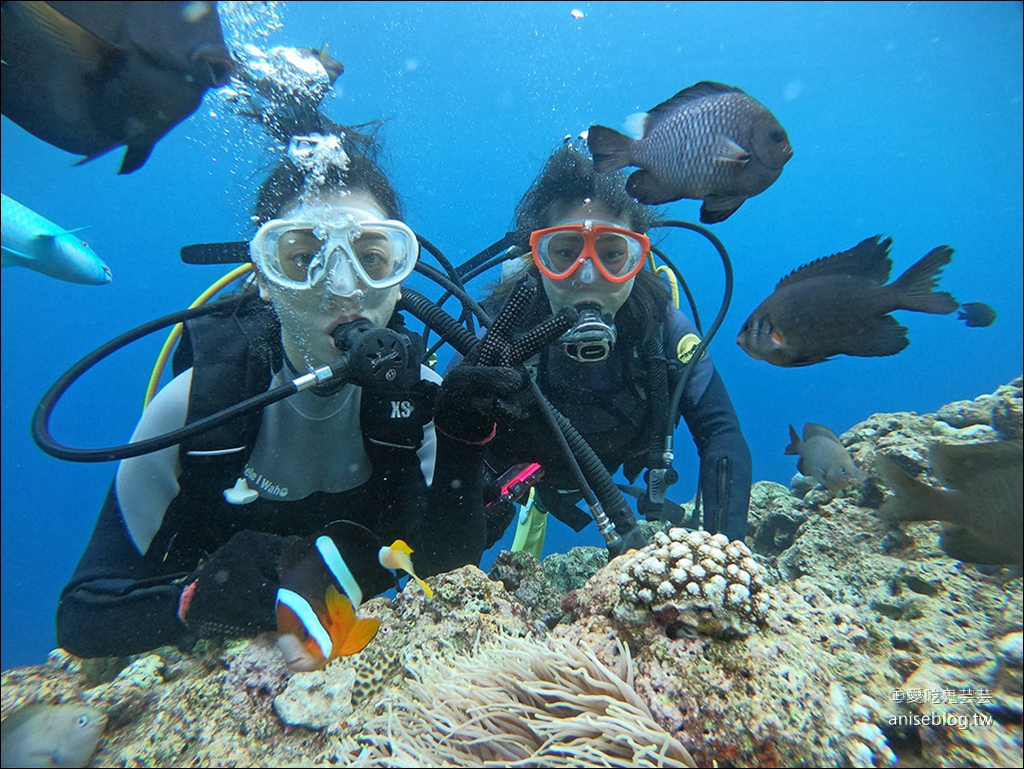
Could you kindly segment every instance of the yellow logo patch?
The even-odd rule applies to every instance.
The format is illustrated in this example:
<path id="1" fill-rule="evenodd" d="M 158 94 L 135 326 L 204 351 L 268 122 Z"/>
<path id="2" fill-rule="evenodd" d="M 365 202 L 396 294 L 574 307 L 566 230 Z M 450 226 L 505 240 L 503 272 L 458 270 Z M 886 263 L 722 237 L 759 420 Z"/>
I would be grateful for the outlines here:
<path id="1" fill-rule="evenodd" d="M 679 361 L 686 364 L 692 357 L 694 352 L 701 342 L 701 339 L 695 334 L 691 333 L 683 336 L 679 341 L 677 345 L 676 354 Z"/>

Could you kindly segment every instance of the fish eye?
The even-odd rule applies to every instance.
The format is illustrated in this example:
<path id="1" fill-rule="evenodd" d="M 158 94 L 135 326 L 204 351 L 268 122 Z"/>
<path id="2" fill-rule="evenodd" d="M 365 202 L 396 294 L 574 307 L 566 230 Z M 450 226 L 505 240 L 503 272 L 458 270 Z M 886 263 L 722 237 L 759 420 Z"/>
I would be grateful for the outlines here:
<path id="1" fill-rule="evenodd" d="M 774 130 L 769 133 L 770 139 L 774 142 L 778 143 L 783 141 L 786 138 L 783 132 L 778 130 Z"/>
<path id="2" fill-rule="evenodd" d="M 81 714 L 76 720 L 76 724 L 80 727 L 84 727 L 88 726 L 90 722 L 90 717 L 86 714 Z"/>

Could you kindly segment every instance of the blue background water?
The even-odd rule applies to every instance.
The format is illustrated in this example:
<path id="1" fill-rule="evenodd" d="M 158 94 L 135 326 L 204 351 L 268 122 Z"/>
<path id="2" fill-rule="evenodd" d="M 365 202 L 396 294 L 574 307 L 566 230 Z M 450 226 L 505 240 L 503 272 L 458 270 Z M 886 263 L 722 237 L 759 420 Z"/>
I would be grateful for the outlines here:
<path id="1" fill-rule="evenodd" d="M 554 146 L 596 122 L 616 127 L 696 81 L 711 79 L 739 86 L 770 108 L 788 132 L 796 153 L 775 185 L 714 229 L 734 258 L 736 282 L 732 308 L 712 349 L 754 453 L 754 478 L 788 482 L 796 464 L 784 454 L 788 423 L 821 422 L 840 433 L 874 412 L 930 409 L 990 391 L 1022 372 L 1022 16 L 1020 3 L 295 3 L 277 8 L 282 28 L 260 39 L 238 26 L 240 37 L 258 45 L 322 46 L 346 65 L 327 113 L 342 124 L 385 118 L 386 164 L 407 204 L 409 224 L 459 263 L 500 237 L 511 223 L 512 209 Z M 40 396 L 69 366 L 101 344 L 136 325 L 184 307 L 225 270 L 182 265 L 177 252 L 183 244 L 245 238 L 253 190 L 275 159 L 250 143 L 210 93 L 201 110 L 159 142 L 149 162 L 132 176 L 118 177 L 119 151 L 75 169 L 73 157 L 38 140 L 3 118 L 2 191 L 65 227 L 88 225 L 87 239 L 114 271 L 114 283 L 100 287 L 74 285 L 16 268 L 2 271 L 2 668 L 39 663 L 53 646 L 53 615 L 57 596 L 83 549 L 116 466 L 65 463 L 43 454 L 30 440 L 29 421 Z M 949 316 L 898 313 L 913 343 L 891 359 L 841 359 L 805 369 L 783 370 L 748 358 L 733 342 L 741 322 L 790 269 L 879 233 L 893 237 L 894 275 L 940 243 L 957 249 L 941 283 L 961 301 L 988 301 L 1000 314 L 994 327 L 972 330 Z M 123 351 L 81 379 L 60 404 L 52 424 L 54 436 L 68 445 L 90 447 L 126 443 L 139 415 L 146 383 L 162 339 L 154 336 Z M 714 251 L 694 235 L 673 234 L 663 245 L 691 281 L 706 325 L 715 316 L 722 293 L 722 269 Z M 685 431 L 677 440 L 679 481 L 671 496 L 687 501 L 695 490 L 695 453 Z M 578 536 L 554 522 L 547 549 L 600 543 L 593 526 Z M 679 201 L 666 207 L 671 217 L 697 220 L 699 201 Z"/>

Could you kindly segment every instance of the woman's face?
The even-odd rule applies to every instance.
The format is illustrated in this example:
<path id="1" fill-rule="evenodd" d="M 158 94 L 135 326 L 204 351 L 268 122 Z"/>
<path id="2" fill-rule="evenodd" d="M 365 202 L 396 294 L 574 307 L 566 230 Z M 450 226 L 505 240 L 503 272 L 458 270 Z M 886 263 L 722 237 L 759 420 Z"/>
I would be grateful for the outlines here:
<path id="1" fill-rule="evenodd" d="M 631 293 L 635 278 L 619 283 L 610 282 L 593 265 L 585 264 L 570 275 L 560 280 L 553 279 L 546 275 L 540 275 L 553 310 L 556 314 L 561 308 L 586 304 L 599 306 L 602 314 L 615 315 Z M 557 209 L 546 227 L 582 224 L 586 221 L 613 226 L 629 230 L 632 224 L 613 215 L 603 204 L 596 202 L 588 202 L 583 205 Z"/>
<path id="2" fill-rule="evenodd" d="M 332 332 L 340 325 L 364 318 L 380 328 L 387 324 L 401 295 L 400 287 L 374 288 L 366 284 L 345 258 L 328 261 L 330 268 L 323 279 L 308 288 L 285 287 L 258 268 L 257 273 L 261 298 L 273 304 L 281 323 L 283 345 L 289 359 L 296 368 L 311 370 L 334 362 L 339 354 Z M 281 210 L 277 219 L 324 223 L 345 221 L 350 216 L 357 221 L 388 219 L 375 197 L 363 191 L 321 193 L 313 203 L 295 201 Z M 304 244 L 301 239 L 308 236 L 290 234 L 281 237 L 276 248 L 290 257 L 289 268 L 304 266 L 299 261 L 316 252 L 316 243 Z M 374 266 L 382 256 L 372 243 L 358 253 L 362 265 L 373 276 Z"/>

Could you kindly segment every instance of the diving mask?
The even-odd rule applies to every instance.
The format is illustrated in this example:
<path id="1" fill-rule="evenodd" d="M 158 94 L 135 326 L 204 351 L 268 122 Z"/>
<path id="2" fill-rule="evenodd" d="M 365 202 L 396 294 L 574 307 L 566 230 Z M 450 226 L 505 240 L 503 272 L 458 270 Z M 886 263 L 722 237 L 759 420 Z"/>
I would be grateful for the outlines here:
<path id="1" fill-rule="evenodd" d="M 595 269 L 610 283 L 623 283 L 634 277 L 642 268 L 644 258 L 650 250 L 650 241 L 646 236 L 614 226 L 599 224 L 590 219 L 578 224 L 569 224 L 535 231 L 531 234 L 530 243 L 535 261 L 541 273 L 554 280 L 564 280 L 582 269 L 580 277 L 584 282 L 593 282 Z"/>
<path id="2" fill-rule="evenodd" d="M 417 261 L 419 250 L 417 238 L 408 226 L 399 221 L 370 218 L 367 211 L 367 219 L 346 213 L 339 221 L 317 222 L 298 219 L 275 219 L 264 224 L 250 243 L 250 258 L 263 276 L 280 287 L 291 289 L 307 289 L 316 287 L 326 279 L 329 287 L 334 293 L 345 294 L 357 291 L 356 280 L 368 288 L 383 289 L 397 285 L 410 275 Z"/>

